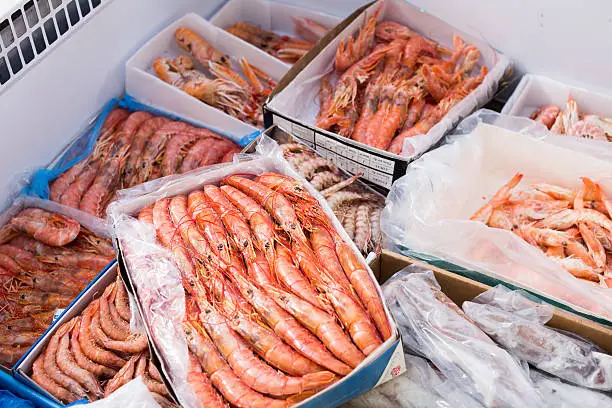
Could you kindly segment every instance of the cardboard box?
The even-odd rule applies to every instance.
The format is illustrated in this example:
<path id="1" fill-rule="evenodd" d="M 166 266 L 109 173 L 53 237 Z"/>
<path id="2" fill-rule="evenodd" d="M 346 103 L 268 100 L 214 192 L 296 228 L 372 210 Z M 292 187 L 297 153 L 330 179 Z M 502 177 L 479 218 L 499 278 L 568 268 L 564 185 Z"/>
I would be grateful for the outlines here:
<path id="1" fill-rule="evenodd" d="M 235 135 L 247 135 L 259 129 L 241 121 L 189 95 L 183 91 L 163 81 L 157 77 L 153 69 L 153 63 L 157 57 L 168 57 L 172 58 L 185 53 L 175 42 L 174 35 L 177 28 L 184 27 L 192 30 L 221 52 L 230 56 L 234 67 L 239 67 L 238 61 L 239 57 L 245 57 L 249 63 L 267 73 L 273 80 L 278 81 L 284 74 L 287 68 L 285 64 L 273 57 L 217 27 L 194 13 L 189 13 L 171 24 L 156 35 L 135 53 L 126 63 L 126 92 L 141 102 L 160 108 L 166 111 L 197 122 L 206 124 L 211 129 Z"/>
<path id="2" fill-rule="evenodd" d="M 372 269 L 382 284 L 394 274 L 407 266 L 414 264 L 424 267 L 433 271 L 436 279 L 440 285 L 444 293 L 460 307 L 464 301 L 469 301 L 492 287 L 430 264 L 397 254 L 384 249 L 380 256 L 370 264 Z M 608 353 L 612 355 L 612 327 L 600 324 L 555 307 L 553 318 L 548 322 L 547 326 L 576 334 L 591 341 L 603 349 Z M 516 288 L 506 285 L 514 289 Z"/>
<path id="3" fill-rule="evenodd" d="M 308 18 L 330 29 L 337 25 L 342 19 L 342 18 L 321 13 L 298 7 L 267 0 L 230 0 L 223 5 L 210 19 L 211 23 L 218 27 L 225 29 L 238 22 L 246 22 L 260 27 L 265 30 L 273 32 L 280 35 L 285 35 L 297 38 L 302 38 L 295 31 L 295 25 L 292 18 Z M 293 65 L 282 61 L 287 71 Z"/>
<path id="4" fill-rule="evenodd" d="M 578 106 L 579 111 L 588 114 L 593 114 L 604 117 L 612 117 L 612 97 L 606 96 L 583 88 L 571 86 L 540 75 L 526 74 L 522 79 L 502 109 L 501 113 L 507 115 L 528 117 L 537 109 L 542 106 L 553 104 L 564 110 L 569 96 L 575 99 Z"/>
<path id="5" fill-rule="evenodd" d="M 187 193 L 208 184 L 215 183 L 232 174 L 260 174 L 270 170 L 288 175 L 302 181 L 309 193 L 317 199 L 344 240 L 350 244 L 365 265 L 365 261 L 349 239 L 331 210 L 316 190 L 302 179 L 284 159 L 277 157 L 256 156 L 245 161 L 231 164 L 224 164 L 205 169 L 199 169 L 178 177 L 174 177 L 164 185 L 162 180 L 142 186 L 144 194 L 114 203 L 109 213 L 115 236 L 121 236 L 121 228 L 126 216 L 135 216 L 143 208 L 154 203 L 159 199 Z M 402 373 L 405 369 L 403 351 L 397 326 L 385 305 L 386 312 L 392 327 L 393 335 L 348 375 L 335 384 L 294 406 L 305 407 L 337 406 Z M 134 272 L 124 258 L 126 251 L 125 242 L 118 241 L 120 267 L 133 283 Z M 155 241 L 139 242 L 131 237 L 124 240 L 132 245 L 126 250 L 133 251 L 138 247 L 155 245 Z M 135 287 L 136 298 L 140 309 L 144 308 L 139 291 L 138 283 Z M 168 363 L 161 354 L 162 368 Z M 382 298 L 382 293 L 377 285 L 378 292 Z M 151 328 L 147 326 L 147 332 L 151 333 Z M 145 317 L 145 325 L 150 324 Z M 155 237 L 146 237 L 153 241 Z M 154 345 L 156 340 L 152 337 Z M 373 279 L 374 275 L 369 271 Z"/>
<path id="6" fill-rule="evenodd" d="M 454 127 L 458 121 L 491 99 L 509 64 L 508 60 L 479 39 L 460 32 L 446 23 L 401 0 L 390 0 L 383 2 L 379 20 L 392 20 L 406 25 L 412 29 L 452 49 L 452 36 L 459 33 L 468 43 L 476 45 L 481 53 L 483 62 L 490 70 L 482 84 L 448 112 L 446 116 L 425 135 L 416 136 L 410 139 L 413 149 L 402 157 L 317 128 L 315 124 L 318 110 L 319 77 L 332 70 L 334 57 L 340 41 L 358 32 L 360 28 L 382 3 L 371 3 L 358 9 L 332 30 L 282 78 L 264 106 L 264 118 L 266 127 L 277 124 L 295 136 L 306 141 L 326 157 L 332 159 L 335 164 L 351 173 L 363 172 L 363 179 L 388 190 L 394 181 L 405 174 L 408 163 L 416 158 L 440 141 L 444 135 Z"/>

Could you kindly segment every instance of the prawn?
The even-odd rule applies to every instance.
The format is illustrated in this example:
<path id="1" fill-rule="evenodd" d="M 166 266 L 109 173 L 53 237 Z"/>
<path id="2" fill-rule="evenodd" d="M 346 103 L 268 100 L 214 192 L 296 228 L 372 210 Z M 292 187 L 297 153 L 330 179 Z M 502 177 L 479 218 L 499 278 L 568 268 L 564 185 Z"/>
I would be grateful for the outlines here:
<path id="1" fill-rule="evenodd" d="M 99 299 L 99 320 L 101 328 L 105 334 L 114 340 L 124 341 L 130 336 L 129 327 L 126 332 L 122 327 L 115 325 L 112 319 L 110 311 L 111 293 L 115 290 L 115 282 L 106 287 L 102 295 Z"/>
<path id="2" fill-rule="evenodd" d="M 112 258 L 108 256 L 84 252 L 70 252 L 68 253 L 63 253 L 52 255 L 45 255 L 38 258 L 41 262 L 56 265 L 63 267 L 72 267 L 89 269 L 94 270 L 101 270 L 107 266 L 112 260 Z"/>
<path id="3" fill-rule="evenodd" d="M 198 399 L 202 402 L 203 406 L 213 408 L 219 408 L 228 407 L 228 405 L 213 386 L 210 380 L 205 373 L 202 372 L 199 362 L 195 361 L 191 361 L 192 367 L 187 374 L 187 380 Z M 190 352 L 190 360 L 195 360 L 195 358 Z"/>
<path id="4" fill-rule="evenodd" d="M 79 336 L 81 321 L 81 317 L 77 317 L 70 336 L 70 350 L 77 364 L 82 368 L 98 377 L 112 378 L 117 372 L 113 369 L 97 363 L 91 360 L 83 353 L 79 340 Z"/>
<path id="5" fill-rule="evenodd" d="M 28 271 L 32 272 L 42 270 L 43 266 L 31 253 L 24 249 L 15 245 L 10 244 L 0 245 L 0 253 L 4 254 L 12 258 L 19 266 Z"/>
<path id="6" fill-rule="evenodd" d="M 113 368 L 120 368 L 124 366 L 125 362 L 124 360 L 113 353 L 102 348 L 97 345 L 91 333 L 92 321 L 94 315 L 97 311 L 98 303 L 97 299 L 89 305 L 83 312 L 80 326 L 79 327 L 78 340 L 84 355 L 93 362 L 105 366 Z"/>
<path id="7" fill-rule="evenodd" d="M 493 210 L 507 200 L 510 196 L 511 191 L 519 184 L 523 177 L 522 173 L 516 173 L 513 177 L 494 194 L 488 202 L 474 213 L 469 219 L 473 221 L 479 221 L 487 224 Z"/>
<path id="8" fill-rule="evenodd" d="M 122 183 L 123 187 L 130 187 L 136 184 L 139 177 L 139 172 L 144 166 L 142 163 L 142 154 L 148 141 L 155 133 L 159 129 L 171 121 L 170 119 L 163 117 L 154 117 L 145 121 L 138 129 L 134 137 L 132 145 L 130 149 L 130 154 L 126 162 L 122 175 Z"/>
<path id="9" fill-rule="evenodd" d="M 61 197 L 65 192 L 77 179 L 81 173 L 87 166 L 89 163 L 89 157 L 86 157 L 77 163 L 61 174 L 50 184 L 49 189 L 49 199 L 52 201 L 59 202 Z"/>
<path id="10" fill-rule="evenodd" d="M 195 190 L 188 195 L 188 211 L 204 235 L 210 243 L 215 254 L 225 262 L 230 264 L 230 249 L 227 235 L 223 226 L 222 222 L 208 201 L 203 191 L 199 190 Z"/>
<path id="11" fill-rule="evenodd" d="M 77 237 L 81 227 L 78 222 L 63 215 L 58 213 L 54 213 L 38 208 L 26 208 L 11 219 L 10 222 L 0 229 L 0 244 L 3 244 L 14 238 L 17 233 L 22 232 L 45 244 L 52 246 L 63 246 L 73 241 Z"/>
<path id="12" fill-rule="evenodd" d="M 200 139 L 211 137 L 212 132 L 202 129 L 200 131 L 188 131 L 179 133 L 174 135 L 167 141 L 164 154 L 161 165 L 161 171 L 163 176 L 174 174 L 178 169 L 182 160 L 181 154 L 185 151 Z"/>
<path id="13" fill-rule="evenodd" d="M 108 397 L 108 396 L 119 388 L 128 383 L 132 378 L 134 374 L 136 361 L 140 358 L 140 354 L 137 354 L 130 357 L 126 364 L 121 368 L 113 378 L 109 380 L 105 387 L 104 393 L 104 397 Z"/>
<path id="14" fill-rule="evenodd" d="M 547 105 L 539 108 L 530 115 L 530 118 L 533 120 L 538 121 L 545 125 L 549 130 L 554 123 L 560 111 L 559 107 L 556 105 Z"/>
<path id="15" fill-rule="evenodd" d="M 343 39 L 340 43 L 336 52 L 334 64 L 336 71 L 340 73 L 344 72 L 358 61 L 364 57 L 371 47 L 374 41 L 376 24 L 376 20 L 381 10 L 380 6 L 361 28 L 355 39 L 351 35 L 346 42 Z"/>
<path id="16" fill-rule="evenodd" d="M 178 46 L 189 53 L 201 64 L 206 67 L 210 61 L 229 67 L 231 63 L 230 58 L 216 49 L 193 31 L 184 27 L 179 27 L 175 32 L 175 40 Z"/>
<path id="17" fill-rule="evenodd" d="M 71 403 L 79 398 L 78 396 L 72 393 L 65 388 L 55 382 L 46 372 L 44 366 L 45 356 L 43 352 L 34 362 L 32 368 L 32 378 L 35 382 L 52 395 L 62 401 L 67 403 Z"/>

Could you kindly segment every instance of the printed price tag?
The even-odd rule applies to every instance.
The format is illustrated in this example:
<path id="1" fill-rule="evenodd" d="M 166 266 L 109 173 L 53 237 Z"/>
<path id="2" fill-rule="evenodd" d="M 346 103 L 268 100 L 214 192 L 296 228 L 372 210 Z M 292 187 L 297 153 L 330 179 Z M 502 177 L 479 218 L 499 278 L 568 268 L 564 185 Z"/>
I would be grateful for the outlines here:
<path id="1" fill-rule="evenodd" d="M 315 142 L 314 131 L 307 128 L 303 126 L 293 123 L 292 127 L 292 131 L 291 133 L 295 136 L 313 143 Z"/>
<path id="2" fill-rule="evenodd" d="M 288 133 L 292 133 L 292 122 L 279 116 L 275 115 L 273 115 L 273 123 L 275 124 Z"/>

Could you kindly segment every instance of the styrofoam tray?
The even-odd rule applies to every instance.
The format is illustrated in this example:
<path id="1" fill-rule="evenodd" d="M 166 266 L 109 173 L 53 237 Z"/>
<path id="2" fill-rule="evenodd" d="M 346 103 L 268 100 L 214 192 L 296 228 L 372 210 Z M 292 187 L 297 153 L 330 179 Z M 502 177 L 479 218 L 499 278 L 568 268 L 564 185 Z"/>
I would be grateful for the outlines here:
<path id="1" fill-rule="evenodd" d="M 576 101 L 579 111 L 584 113 L 593 114 L 605 117 L 612 117 L 612 97 L 606 96 L 583 88 L 571 86 L 554 80 L 547 77 L 538 75 L 526 74 L 522 79 L 512 95 L 502 109 L 501 113 L 514 116 L 523 116 L 528 117 L 537 109 L 542 106 L 553 104 L 564 110 L 569 96 L 573 97 Z"/>
<path id="2" fill-rule="evenodd" d="M 189 120 L 197 121 L 215 129 L 222 129 L 227 133 L 238 135 L 246 135 L 258 129 L 235 118 L 187 94 L 181 90 L 166 83 L 157 77 L 153 69 L 153 61 L 159 57 L 174 57 L 185 52 L 175 43 L 174 34 L 177 28 L 184 27 L 191 29 L 220 51 L 232 57 L 233 66 L 237 67 L 237 58 L 244 57 L 253 65 L 260 68 L 276 81 L 282 77 L 287 68 L 284 64 L 273 57 L 213 25 L 194 13 L 189 13 L 168 26 L 151 39 L 126 62 L 126 92 L 138 100 Z"/>
<path id="3" fill-rule="evenodd" d="M 292 18 L 308 18 L 330 29 L 337 25 L 342 19 L 342 18 L 313 11 L 298 7 L 267 0 L 230 0 L 210 18 L 210 22 L 219 28 L 226 29 L 236 22 L 247 22 L 280 35 L 286 35 L 299 38 L 295 31 L 295 26 Z M 280 61 L 285 65 L 287 70 L 293 65 Z"/>

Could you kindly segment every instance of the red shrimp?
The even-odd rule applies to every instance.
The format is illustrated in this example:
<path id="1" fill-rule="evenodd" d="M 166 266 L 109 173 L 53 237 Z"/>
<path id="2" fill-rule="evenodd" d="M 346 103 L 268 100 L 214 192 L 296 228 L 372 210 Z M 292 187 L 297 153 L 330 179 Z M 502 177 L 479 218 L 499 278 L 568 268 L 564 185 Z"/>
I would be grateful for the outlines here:
<path id="1" fill-rule="evenodd" d="M 192 128 L 187 131 L 178 133 L 169 138 L 166 144 L 164 155 L 162 159 L 161 170 L 163 176 L 165 176 L 176 173 L 183 159 L 183 154 L 195 143 L 203 137 L 209 137 L 213 133 L 209 131 L 201 132 L 205 130 L 201 128 L 199 132 L 195 132 L 196 128 Z"/>
<path id="2" fill-rule="evenodd" d="M 17 246 L 10 244 L 0 245 L 0 253 L 7 255 L 13 259 L 20 267 L 28 271 L 34 272 L 43 269 L 43 265 L 28 251 Z"/>
<path id="3" fill-rule="evenodd" d="M 148 140 L 145 144 L 138 166 L 139 170 L 137 179 L 134 184 L 139 184 L 157 177 L 156 172 L 160 172 L 159 167 L 161 158 L 168 139 L 179 133 L 186 131 L 193 126 L 183 122 L 168 122 L 157 129 L 153 135 Z"/>
<path id="4" fill-rule="evenodd" d="M 79 341 L 79 334 L 81 322 L 81 317 L 76 318 L 70 337 L 70 348 L 77 364 L 82 368 L 92 373 L 97 377 L 101 377 L 112 378 L 117 372 L 113 369 L 92 361 L 82 351 Z"/>
<path id="5" fill-rule="evenodd" d="M 314 252 L 320 262 L 334 280 L 348 291 L 350 291 L 351 285 L 345 274 L 336 254 L 334 241 L 327 229 L 319 225 L 314 225 L 310 233 L 310 242 Z"/>
<path id="6" fill-rule="evenodd" d="M 89 156 L 74 165 L 56 178 L 49 186 L 49 199 L 52 201 L 59 202 L 61 197 L 70 186 L 74 183 L 77 178 L 86 167 L 89 162 Z"/>
<path id="7" fill-rule="evenodd" d="M 141 168 L 140 166 L 144 149 L 147 142 L 159 128 L 170 122 L 170 119 L 163 117 L 154 117 L 149 119 L 148 119 L 141 124 L 133 138 L 132 145 L 130 149 L 130 153 L 123 170 L 122 177 L 122 183 L 123 187 L 130 187 L 136 184 Z"/>
<path id="8" fill-rule="evenodd" d="M 189 213 L 196 223 L 207 239 L 216 255 L 228 264 L 231 262 L 229 240 L 222 222 L 213 208 L 205 196 L 204 192 L 200 190 L 195 190 L 188 195 L 188 209 Z"/>
<path id="9" fill-rule="evenodd" d="M 376 22 L 377 17 L 380 12 L 381 8 L 380 6 L 376 11 L 361 28 L 355 39 L 351 35 L 346 42 L 342 40 L 336 52 L 334 65 L 337 72 L 342 73 L 366 55 L 372 46 L 374 41 Z"/>
<path id="10" fill-rule="evenodd" d="M 80 231 L 81 226 L 78 222 L 58 213 L 54 213 L 38 208 L 26 208 L 11 219 L 9 223 L 0 229 L 0 244 L 4 244 L 14 237 L 17 232 L 22 232 L 45 244 L 52 246 L 63 246 L 73 241 L 77 236 Z"/>
<path id="11" fill-rule="evenodd" d="M 89 188 L 95 179 L 99 169 L 99 161 L 93 161 L 86 166 L 76 179 L 65 191 L 61 196 L 59 201 L 61 204 L 75 208 L 78 208 L 80 202 L 84 194 Z"/>

